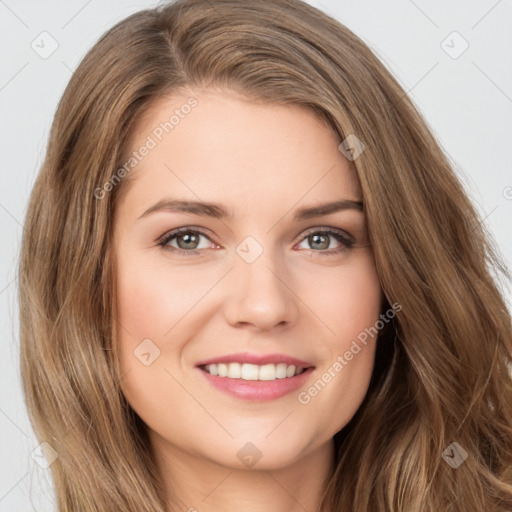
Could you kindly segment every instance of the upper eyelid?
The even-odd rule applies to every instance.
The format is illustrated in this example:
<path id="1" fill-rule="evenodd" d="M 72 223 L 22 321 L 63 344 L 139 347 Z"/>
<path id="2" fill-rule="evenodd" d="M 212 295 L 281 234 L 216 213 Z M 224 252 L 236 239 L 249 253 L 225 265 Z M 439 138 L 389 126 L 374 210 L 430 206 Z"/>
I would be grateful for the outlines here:
<path id="1" fill-rule="evenodd" d="M 170 238 L 173 238 L 182 233 L 191 232 L 197 232 L 202 235 L 208 238 L 212 239 L 211 235 L 203 228 L 192 226 L 185 226 L 187 227 L 177 228 L 166 232 L 156 240 L 159 242 L 165 241 Z M 215 240 L 210 240 L 213 241 Z"/>
<path id="2" fill-rule="evenodd" d="M 341 228 L 337 228 L 333 226 L 313 226 L 315 227 L 308 228 L 300 233 L 304 233 L 304 237 L 311 233 L 316 232 L 320 232 L 324 231 L 329 232 L 342 233 L 346 235 L 351 238 L 355 238 L 349 232 Z"/>
<path id="3" fill-rule="evenodd" d="M 208 230 L 195 226 L 185 226 L 176 228 L 165 233 L 165 234 L 158 238 L 157 242 L 163 244 L 165 243 L 182 233 L 191 232 L 196 232 L 206 237 L 212 242 L 217 244 L 214 237 L 210 235 Z M 304 240 L 309 234 L 323 231 L 327 232 L 336 233 L 348 237 L 351 241 L 355 242 L 355 238 L 347 231 L 343 229 L 334 227 L 335 226 L 318 225 L 320 226 L 313 226 L 302 231 L 301 232 L 302 236 L 299 241 Z M 194 249 L 199 251 L 201 249 Z M 187 252 L 192 252 L 192 250 Z"/>

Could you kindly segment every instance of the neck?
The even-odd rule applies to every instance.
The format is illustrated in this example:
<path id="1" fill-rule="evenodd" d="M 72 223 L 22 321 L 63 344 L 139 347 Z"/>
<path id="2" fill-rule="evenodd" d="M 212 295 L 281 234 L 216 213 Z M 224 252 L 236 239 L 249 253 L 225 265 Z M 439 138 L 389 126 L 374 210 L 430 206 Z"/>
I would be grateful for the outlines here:
<path id="1" fill-rule="evenodd" d="M 260 462 L 250 469 L 243 469 L 226 466 L 183 450 L 159 438 L 152 432 L 150 436 L 159 469 L 167 492 L 168 511 L 205 512 L 237 512 L 241 510 L 245 512 L 266 512 L 270 509 L 274 512 L 318 512 L 322 496 L 328 481 L 334 469 L 334 443 L 332 439 L 286 466 L 275 468 L 265 468 Z"/>

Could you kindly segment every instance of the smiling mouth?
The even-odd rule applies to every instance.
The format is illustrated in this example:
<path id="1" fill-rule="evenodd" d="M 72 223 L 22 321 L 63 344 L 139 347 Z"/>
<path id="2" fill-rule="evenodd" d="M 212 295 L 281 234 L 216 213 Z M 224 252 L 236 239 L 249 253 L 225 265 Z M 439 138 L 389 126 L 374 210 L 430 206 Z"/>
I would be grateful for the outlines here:
<path id="1" fill-rule="evenodd" d="M 199 366 L 199 368 L 213 376 L 222 377 L 230 379 L 240 379 L 250 381 L 272 381 L 280 379 L 289 379 L 299 375 L 313 367 L 304 367 L 285 364 L 287 363 L 256 365 L 256 364 L 231 362 L 227 363 L 210 364 Z"/>

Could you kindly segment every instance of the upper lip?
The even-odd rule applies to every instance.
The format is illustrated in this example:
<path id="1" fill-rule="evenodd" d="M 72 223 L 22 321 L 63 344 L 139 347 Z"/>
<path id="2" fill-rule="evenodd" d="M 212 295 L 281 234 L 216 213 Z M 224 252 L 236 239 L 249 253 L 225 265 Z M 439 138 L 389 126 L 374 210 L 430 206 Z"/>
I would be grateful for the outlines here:
<path id="1" fill-rule="evenodd" d="M 246 353 L 237 353 L 216 357 L 198 362 L 195 366 L 201 366 L 213 364 L 238 362 L 239 363 L 246 363 L 258 365 L 273 364 L 285 363 L 288 365 L 294 365 L 297 367 L 307 368 L 313 366 L 311 363 L 283 354 L 276 353 L 270 354 L 257 354 L 244 352 Z"/>

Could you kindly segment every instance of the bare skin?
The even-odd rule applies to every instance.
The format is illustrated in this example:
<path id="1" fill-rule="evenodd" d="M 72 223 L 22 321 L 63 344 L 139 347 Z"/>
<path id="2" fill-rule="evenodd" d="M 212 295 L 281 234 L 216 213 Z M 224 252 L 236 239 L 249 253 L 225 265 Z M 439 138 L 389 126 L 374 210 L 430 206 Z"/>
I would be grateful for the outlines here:
<path id="1" fill-rule="evenodd" d="M 230 91 L 189 91 L 198 103 L 132 170 L 134 179 L 116 207 L 114 241 L 117 258 L 118 339 L 125 397 L 147 426 L 153 449 L 166 488 L 169 503 L 179 503 L 178 510 L 219 511 L 316 511 L 334 463 L 333 436 L 350 421 L 365 397 L 374 365 L 375 340 L 371 340 L 340 369 L 335 364 L 351 347 L 359 334 L 378 320 L 382 296 L 372 250 L 368 243 L 363 211 L 350 207 L 332 213 L 296 220 L 293 214 L 301 208 L 339 200 L 361 201 L 361 189 L 354 170 L 338 148 L 339 140 L 311 111 L 298 107 L 249 103 Z M 214 388 L 197 362 L 237 352 L 260 354 L 281 353 L 309 362 L 314 367 L 301 388 L 273 400 L 244 400 Z M 131 140 L 134 149 L 143 145 L 150 133 L 190 96 L 185 94 L 159 100 L 138 124 Z M 143 213 L 164 198 L 222 203 L 233 215 L 225 219 L 164 209 Z M 133 352 L 147 339 L 145 352 L 153 362 L 146 366 Z M 196 232 L 161 238 L 182 226 Z M 342 241 L 325 229 L 341 231 Z M 325 384 L 310 392 L 319 379 Z M 244 254 L 258 255 L 249 263 Z"/>

